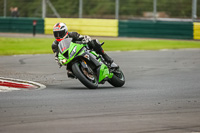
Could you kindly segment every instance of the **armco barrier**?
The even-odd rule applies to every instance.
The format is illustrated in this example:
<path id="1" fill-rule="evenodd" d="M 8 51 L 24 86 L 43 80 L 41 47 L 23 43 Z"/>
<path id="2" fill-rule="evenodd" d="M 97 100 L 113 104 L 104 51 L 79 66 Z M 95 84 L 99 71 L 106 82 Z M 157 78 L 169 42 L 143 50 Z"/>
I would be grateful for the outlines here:
<path id="1" fill-rule="evenodd" d="M 100 36 L 110 36 L 117 37 L 118 35 L 118 20 L 112 19 L 88 19 L 70 18 L 45 18 L 45 34 L 52 34 L 53 32 L 52 30 L 54 25 L 59 22 L 63 22 L 67 25 L 69 32 L 71 31 L 75 31 L 82 35 Z"/>
<path id="2" fill-rule="evenodd" d="M 182 22 L 156 21 L 146 21 L 120 20 L 119 23 L 119 36 L 122 37 L 139 37 L 158 38 L 163 38 L 180 39 L 193 39 L 193 23 L 191 22 Z"/>
<path id="3" fill-rule="evenodd" d="M 200 39 L 200 22 L 194 22 L 193 25 L 193 33 L 194 39 Z"/>
<path id="4" fill-rule="evenodd" d="M 137 37 L 160 38 L 183 39 L 200 39 L 200 22 L 183 22 L 161 21 L 150 21 L 144 20 L 146 21 L 126 20 L 106 19 L 90 19 L 68 18 L 47 18 L 43 19 L 37 18 L 9 18 L 0 17 L 0 32 L 5 32 L 28 33 L 33 33 L 33 21 L 37 20 L 36 33 L 47 34 L 52 34 L 52 30 L 54 25 L 58 22 L 63 22 L 67 24 L 69 31 L 75 31 L 83 35 L 99 36 L 128 37 Z"/>
<path id="5" fill-rule="evenodd" d="M 39 33 L 43 34 L 44 32 L 44 21 L 43 19 L 35 18 L 6 18 L 0 17 L 0 32 L 8 32 L 25 33 L 32 33 L 33 31 L 33 21 L 36 20 L 37 22 L 36 29 L 36 33 Z"/>

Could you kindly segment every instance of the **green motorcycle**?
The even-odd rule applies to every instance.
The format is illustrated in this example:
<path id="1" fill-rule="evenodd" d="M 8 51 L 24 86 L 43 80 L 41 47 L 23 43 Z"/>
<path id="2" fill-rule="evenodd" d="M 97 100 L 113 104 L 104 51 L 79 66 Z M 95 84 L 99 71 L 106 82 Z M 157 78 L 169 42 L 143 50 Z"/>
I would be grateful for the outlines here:
<path id="1" fill-rule="evenodd" d="M 71 38 L 67 38 L 63 40 L 58 44 L 59 52 L 58 57 L 59 61 L 62 65 L 67 66 L 67 71 L 68 69 L 71 73 L 69 77 L 69 74 L 68 77 L 74 78 L 78 78 L 80 82 L 90 89 L 94 89 L 98 87 L 98 84 L 103 84 L 107 81 L 112 85 L 115 87 L 122 87 L 125 83 L 125 78 L 123 73 L 117 64 L 113 63 L 109 64 L 104 60 L 102 56 L 98 54 L 94 51 L 89 49 L 87 45 L 80 41 L 74 43 Z M 103 45 L 104 43 L 100 44 Z"/>

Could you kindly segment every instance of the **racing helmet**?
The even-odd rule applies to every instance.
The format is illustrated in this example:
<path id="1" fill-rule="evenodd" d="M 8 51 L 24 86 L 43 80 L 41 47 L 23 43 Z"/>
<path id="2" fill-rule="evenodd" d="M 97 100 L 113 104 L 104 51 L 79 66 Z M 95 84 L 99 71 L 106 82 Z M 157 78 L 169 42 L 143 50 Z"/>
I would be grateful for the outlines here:
<path id="1" fill-rule="evenodd" d="M 55 39 L 59 42 L 63 40 L 64 38 L 68 37 L 68 29 L 65 23 L 59 23 L 61 22 L 57 23 L 56 23 L 53 28 L 53 32 Z"/>

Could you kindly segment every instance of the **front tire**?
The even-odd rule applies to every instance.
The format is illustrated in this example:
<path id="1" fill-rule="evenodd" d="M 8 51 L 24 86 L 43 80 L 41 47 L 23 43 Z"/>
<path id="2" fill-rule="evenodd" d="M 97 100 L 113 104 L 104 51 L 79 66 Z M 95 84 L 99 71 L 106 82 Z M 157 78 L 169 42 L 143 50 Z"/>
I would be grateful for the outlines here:
<path id="1" fill-rule="evenodd" d="M 77 62 L 72 65 L 72 70 L 74 74 L 82 84 L 84 84 L 87 88 L 92 89 L 96 89 L 98 86 L 98 82 L 96 78 L 95 76 L 94 78 L 94 75 L 92 79 L 87 77 L 84 73 L 82 69 L 84 68 L 79 64 L 81 63 Z"/>
<path id="2" fill-rule="evenodd" d="M 125 78 L 123 73 L 120 69 L 119 67 L 118 69 L 113 72 L 113 77 L 107 81 L 109 82 L 109 83 L 115 87 L 122 87 L 125 83 Z"/>

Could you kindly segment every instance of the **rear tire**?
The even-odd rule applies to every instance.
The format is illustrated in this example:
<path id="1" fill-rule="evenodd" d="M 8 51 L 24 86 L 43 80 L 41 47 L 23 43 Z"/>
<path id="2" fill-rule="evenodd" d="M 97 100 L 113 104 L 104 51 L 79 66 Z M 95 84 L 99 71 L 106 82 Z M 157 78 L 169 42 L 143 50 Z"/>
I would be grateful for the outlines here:
<path id="1" fill-rule="evenodd" d="M 118 68 L 119 69 L 115 71 L 117 72 L 113 72 L 113 77 L 107 81 L 109 82 L 109 83 L 115 87 L 122 87 L 125 83 L 125 78 L 123 72 Z"/>
<path id="2" fill-rule="evenodd" d="M 94 79 L 94 80 L 89 79 L 83 72 L 81 69 L 82 65 L 81 67 L 80 63 L 77 62 L 72 65 L 72 70 L 74 74 L 82 84 L 84 84 L 87 88 L 92 89 L 96 89 L 98 86 L 98 82 L 95 76 Z"/>

